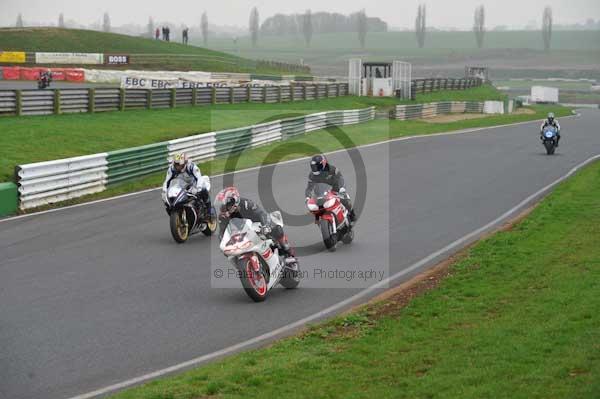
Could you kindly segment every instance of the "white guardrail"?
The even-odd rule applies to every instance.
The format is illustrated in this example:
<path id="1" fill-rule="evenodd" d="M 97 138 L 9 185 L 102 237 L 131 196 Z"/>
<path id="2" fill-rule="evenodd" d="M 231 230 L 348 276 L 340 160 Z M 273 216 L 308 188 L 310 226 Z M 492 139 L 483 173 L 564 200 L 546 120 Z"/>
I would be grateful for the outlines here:
<path id="1" fill-rule="evenodd" d="M 89 194 L 100 192 L 105 190 L 107 179 L 106 172 L 108 168 L 107 153 L 97 154 L 59 160 L 17 166 L 18 188 L 21 209 L 35 208 L 49 203 L 63 201 Z"/>
<path id="2" fill-rule="evenodd" d="M 128 168 L 128 162 L 135 162 L 136 177 L 142 174 L 155 172 L 157 164 L 152 155 L 161 151 L 160 146 L 164 145 L 164 163 L 166 168 L 168 160 L 175 152 L 186 152 L 194 162 L 210 160 L 217 155 L 219 137 L 223 138 L 231 134 L 232 130 L 250 131 L 251 135 L 247 145 L 242 143 L 241 147 L 232 146 L 233 151 L 259 146 L 286 139 L 298 133 L 304 133 L 332 126 L 338 126 L 366 122 L 375 118 L 374 106 L 368 109 L 325 112 L 259 124 L 248 127 L 200 134 L 155 144 L 149 147 L 148 162 L 144 163 L 143 147 L 129 149 L 140 154 L 136 160 L 128 161 L 119 160 L 111 163 L 110 159 L 124 150 L 119 151 L 16 166 L 16 171 L 19 195 L 19 206 L 22 211 L 103 191 L 111 181 L 111 173 L 122 173 L 123 168 Z M 283 123 L 288 126 L 285 135 L 282 127 Z M 221 141 L 227 145 L 228 138 Z M 218 155 L 227 155 L 222 152 Z"/>
<path id="3" fill-rule="evenodd" d="M 168 141 L 168 153 L 170 159 L 176 152 L 183 152 L 187 154 L 189 158 L 196 162 L 212 159 L 216 154 L 216 133 L 212 132 Z"/>

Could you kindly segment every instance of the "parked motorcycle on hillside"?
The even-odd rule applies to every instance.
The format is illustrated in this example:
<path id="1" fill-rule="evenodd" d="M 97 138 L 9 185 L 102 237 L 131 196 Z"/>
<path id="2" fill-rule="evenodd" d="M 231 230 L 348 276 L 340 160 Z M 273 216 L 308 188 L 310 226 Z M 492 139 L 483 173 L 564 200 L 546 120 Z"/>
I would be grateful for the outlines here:
<path id="1" fill-rule="evenodd" d="M 348 211 L 341 202 L 338 193 L 333 192 L 328 184 L 322 183 L 317 183 L 314 187 L 312 197 L 308 199 L 306 205 L 308 209 L 315 217 L 315 224 L 319 225 L 325 247 L 330 251 L 335 251 L 339 239 L 345 244 L 350 244 L 354 238 L 354 232 L 348 216 Z"/>
<path id="2" fill-rule="evenodd" d="M 201 232 L 206 236 L 210 236 L 216 231 L 217 225 L 217 218 L 214 208 L 208 209 L 202 201 L 197 201 L 196 195 L 191 193 L 187 188 L 177 184 L 173 184 L 168 190 L 164 200 L 167 212 L 170 218 L 170 228 L 172 236 L 177 243 L 184 243 L 192 235 Z"/>
<path id="3" fill-rule="evenodd" d="M 551 155 L 554 154 L 558 142 L 557 139 L 557 133 L 556 129 L 552 126 L 548 126 L 543 129 L 541 140 L 542 139 L 543 144 L 546 149 L 547 155 Z"/>
<path id="4" fill-rule="evenodd" d="M 220 244 L 220 249 L 229 259 L 238 271 L 242 286 L 249 297 L 256 302 L 263 302 L 268 296 L 271 289 L 279 283 L 284 287 L 289 289 L 296 288 L 300 281 L 298 266 L 296 261 L 294 266 L 286 264 L 285 256 L 280 255 L 278 247 L 272 239 L 268 237 L 270 229 L 257 222 L 253 223 L 250 219 L 232 218 L 229 222 Z M 271 223 L 284 227 L 280 212 L 276 211 L 269 215 Z"/>
<path id="5" fill-rule="evenodd" d="M 41 72 L 39 77 L 38 80 L 38 89 L 44 89 L 50 86 L 50 84 L 52 81 L 52 76 L 51 72 L 47 71 L 43 72 Z"/>

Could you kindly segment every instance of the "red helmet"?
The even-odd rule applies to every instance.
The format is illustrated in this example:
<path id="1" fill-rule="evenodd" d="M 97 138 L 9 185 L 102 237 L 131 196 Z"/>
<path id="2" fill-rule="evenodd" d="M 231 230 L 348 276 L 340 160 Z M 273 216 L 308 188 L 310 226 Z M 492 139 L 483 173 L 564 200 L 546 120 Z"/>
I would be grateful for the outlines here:
<path id="1" fill-rule="evenodd" d="M 234 187 L 227 187 L 220 191 L 217 195 L 215 201 L 215 205 L 220 215 L 228 216 L 236 211 L 240 203 L 240 195 L 238 189 Z"/>

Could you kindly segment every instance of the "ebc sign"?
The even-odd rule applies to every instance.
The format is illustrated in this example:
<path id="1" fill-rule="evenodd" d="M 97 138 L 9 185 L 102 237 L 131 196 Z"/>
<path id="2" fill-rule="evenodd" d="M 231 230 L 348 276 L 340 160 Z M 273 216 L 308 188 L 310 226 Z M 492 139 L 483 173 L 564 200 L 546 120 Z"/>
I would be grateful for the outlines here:
<path id="1" fill-rule="evenodd" d="M 144 78 L 132 77 L 123 77 L 121 81 L 121 88 L 132 89 L 167 89 L 176 88 L 179 86 L 179 82 L 177 79 L 171 80 L 165 80 Z"/>

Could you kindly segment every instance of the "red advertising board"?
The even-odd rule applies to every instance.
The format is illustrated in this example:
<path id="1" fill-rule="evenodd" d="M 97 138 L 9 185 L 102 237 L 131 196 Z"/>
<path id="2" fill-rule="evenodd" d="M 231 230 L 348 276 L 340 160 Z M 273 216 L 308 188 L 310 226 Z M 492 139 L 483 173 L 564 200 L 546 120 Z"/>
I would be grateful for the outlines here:
<path id="1" fill-rule="evenodd" d="M 55 81 L 62 81 L 66 80 L 66 76 L 65 69 L 61 68 L 51 68 L 52 78 Z"/>
<path id="2" fill-rule="evenodd" d="M 40 73 L 41 71 L 48 70 L 47 68 L 21 68 L 20 73 L 20 78 L 21 80 L 34 81 L 39 79 Z"/>
<path id="3" fill-rule="evenodd" d="M 3 67 L 3 72 L 4 80 L 19 80 L 20 78 L 20 67 Z"/>
<path id="4" fill-rule="evenodd" d="M 79 69 L 65 69 L 65 76 L 67 81 L 78 82 L 82 82 L 85 80 L 84 71 Z"/>

